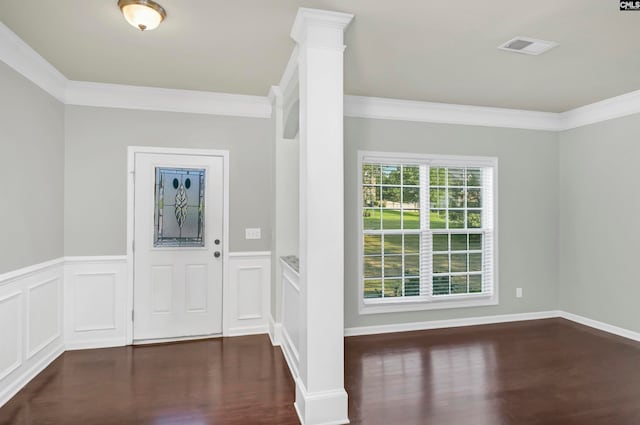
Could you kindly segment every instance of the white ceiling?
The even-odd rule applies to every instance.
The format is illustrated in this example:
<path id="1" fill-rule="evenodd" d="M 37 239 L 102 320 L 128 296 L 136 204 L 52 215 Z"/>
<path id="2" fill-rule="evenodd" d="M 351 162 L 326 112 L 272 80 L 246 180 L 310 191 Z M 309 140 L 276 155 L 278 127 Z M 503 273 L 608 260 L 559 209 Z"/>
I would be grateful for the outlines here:
<path id="1" fill-rule="evenodd" d="M 114 0 L 0 0 L 0 20 L 10 28 L 70 79 L 78 80 L 257 95 L 266 95 L 271 85 L 278 83 L 293 47 L 289 34 L 298 7 L 311 7 L 348 12 L 356 16 L 346 34 L 345 89 L 346 94 L 559 112 L 640 89 L 640 13 L 619 11 L 616 0 L 500 0 L 478 1 L 404 0 L 158 0 L 167 9 L 168 19 L 156 30 L 141 34 L 125 22 Z M 523 55 L 498 50 L 497 46 L 516 36 L 525 36 L 559 42 L 560 46 L 540 56 Z"/>

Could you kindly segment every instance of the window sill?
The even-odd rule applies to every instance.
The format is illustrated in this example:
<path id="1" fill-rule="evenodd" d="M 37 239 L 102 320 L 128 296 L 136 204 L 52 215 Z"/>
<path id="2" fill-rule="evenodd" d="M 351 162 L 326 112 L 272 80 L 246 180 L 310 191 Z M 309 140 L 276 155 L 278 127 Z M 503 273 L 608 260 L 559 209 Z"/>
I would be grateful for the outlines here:
<path id="1" fill-rule="evenodd" d="M 359 315 L 414 311 L 435 310 L 447 309 L 466 308 L 497 305 L 499 304 L 497 295 L 491 296 L 483 295 L 485 296 L 467 296 L 456 299 L 445 299 L 425 301 L 409 301 L 405 300 L 377 302 L 367 302 L 360 300 Z"/>

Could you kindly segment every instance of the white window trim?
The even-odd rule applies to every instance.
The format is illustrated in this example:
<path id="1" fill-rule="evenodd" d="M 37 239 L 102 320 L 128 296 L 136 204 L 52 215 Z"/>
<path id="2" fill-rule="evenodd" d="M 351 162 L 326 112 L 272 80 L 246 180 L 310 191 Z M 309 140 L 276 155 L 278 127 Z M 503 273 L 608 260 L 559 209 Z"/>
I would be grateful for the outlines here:
<path id="1" fill-rule="evenodd" d="M 358 232 L 358 309 L 360 315 L 399 312 L 463 308 L 499 305 L 498 250 L 499 231 L 498 226 L 498 159 L 494 157 L 422 154 L 372 151 L 358 151 L 357 176 L 357 201 L 356 216 Z M 365 303 L 364 294 L 364 260 L 363 243 L 364 233 L 362 215 L 362 165 L 366 162 L 413 165 L 422 165 L 427 164 L 431 167 L 436 166 L 492 167 L 493 171 L 493 260 L 492 264 L 493 286 L 492 294 L 469 295 L 469 294 L 453 295 L 443 299 L 432 299 L 428 301 L 411 299 L 389 299 L 382 301 L 369 300 Z"/>

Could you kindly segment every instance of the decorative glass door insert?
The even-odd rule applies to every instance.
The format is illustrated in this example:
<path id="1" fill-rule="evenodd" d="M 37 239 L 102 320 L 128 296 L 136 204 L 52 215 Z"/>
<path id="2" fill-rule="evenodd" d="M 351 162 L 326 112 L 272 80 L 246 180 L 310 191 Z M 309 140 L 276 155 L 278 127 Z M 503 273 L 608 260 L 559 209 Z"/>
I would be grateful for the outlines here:
<path id="1" fill-rule="evenodd" d="M 154 247 L 205 247 L 204 239 L 205 195 L 205 169 L 169 168 L 156 167 L 155 173 L 154 239 Z"/>

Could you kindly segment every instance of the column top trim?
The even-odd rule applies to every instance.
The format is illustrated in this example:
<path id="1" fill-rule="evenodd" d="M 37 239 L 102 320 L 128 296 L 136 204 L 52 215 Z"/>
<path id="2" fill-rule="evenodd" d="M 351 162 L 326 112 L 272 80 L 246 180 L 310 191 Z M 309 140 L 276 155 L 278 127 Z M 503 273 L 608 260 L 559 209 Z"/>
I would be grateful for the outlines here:
<path id="1" fill-rule="evenodd" d="M 300 43 L 304 40 L 306 28 L 314 26 L 317 27 L 328 27 L 338 29 L 343 32 L 355 16 L 347 13 L 307 8 L 299 8 L 291 31 L 291 36 L 296 42 Z"/>

